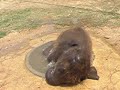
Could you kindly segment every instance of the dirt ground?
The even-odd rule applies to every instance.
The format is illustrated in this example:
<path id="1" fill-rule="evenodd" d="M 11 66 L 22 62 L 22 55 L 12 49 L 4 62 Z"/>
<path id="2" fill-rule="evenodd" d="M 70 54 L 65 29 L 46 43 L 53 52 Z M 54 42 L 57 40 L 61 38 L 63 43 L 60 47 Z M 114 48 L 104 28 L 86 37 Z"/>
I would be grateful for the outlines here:
<path id="1" fill-rule="evenodd" d="M 99 77 L 100 75 L 100 80 L 98 81 L 90 80 L 86 80 L 78 85 L 70 87 L 58 87 L 60 86 L 55 87 L 48 85 L 45 81 L 45 79 L 39 77 L 34 75 L 26 68 L 25 63 L 25 57 L 28 52 L 33 48 L 46 42 L 53 40 L 55 40 L 58 35 L 53 33 L 52 35 L 51 30 L 55 31 L 53 27 L 55 26 L 53 25 L 45 25 L 40 28 L 36 30 L 13 33 L 5 37 L 0 40 L 0 46 L 2 47 L 0 53 L 1 57 L 0 58 L 0 90 L 67 90 L 65 89 L 72 90 L 114 90 L 118 90 L 120 89 L 119 85 L 120 85 L 120 61 L 120 57 L 116 51 L 103 41 L 99 38 L 91 34 L 92 39 L 93 43 L 93 48 L 95 55 L 95 59 L 94 64 L 98 71 Z M 3 41 L 4 39 L 4 43 Z"/>
<path id="2" fill-rule="evenodd" d="M 113 28 L 111 27 L 103 27 L 99 28 L 91 27 L 85 27 L 85 28 L 90 34 L 92 38 L 93 43 L 93 47 L 95 55 L 95 59 L 94 64 L 98 71 L 99 77 L 100 75 L 100 80 L 98 81 L 90 80 L 86 80 L 83 82 L 75 86 L 69 87 L 58 87 L 60 86 L 55 87 L 48 85 L 45 81 L 45 79 L 39 77 L 34 75 L 30 72 L 28 70 L 25 65 L 25 57 L 27 53 L 35 47 L 36 47 L 48 41 L 56 39 L 57 35 L 56 32 L 60 32 L 63 31 L 69 27 L 64 27 L 53 25 L 44 25 L 41 27 L 36 28 L 38 29 L 32 30 L 25 30 L 18 32 L 14 32 L 9 34 L 3 38 L 0 39 L 0 90 L 67 90 L 65 89 L 72 90 L 120 90 L 120 27 Z M 12 2 L 14 0 L 7 0 L 10 2 L 7 2 L 3 0 L 4 3 L 0 3 L 0 10 L 3 10 L 3 8 L 12 8 L 10 9 L 24 8 L 26 7 L 31 6 L 27 1 L 27 6 L 24 4 L 18 5 L 18 1 Z M 81 4 L 84 6 L 84 4 L 89 6 L 90 2 L 86 3 L 83 4 L 82 2 L 80 3 L 79 0 L 74 0 L 76 1 L 71 0 L 71 2 L 69 2 L 69 5 L 73 5 L 74 2 L 78 2 L 78 4 Z M 48 2 L 50 2 L 53 0 L 48 0 L 44 3 Z M 65 5 L 68 1 L 67 0 L 66 0 Z M 60 4 L 62 2 L 60 2 L 56 4 Z M 58 2 L 57 0 L 54 1 Z"/>

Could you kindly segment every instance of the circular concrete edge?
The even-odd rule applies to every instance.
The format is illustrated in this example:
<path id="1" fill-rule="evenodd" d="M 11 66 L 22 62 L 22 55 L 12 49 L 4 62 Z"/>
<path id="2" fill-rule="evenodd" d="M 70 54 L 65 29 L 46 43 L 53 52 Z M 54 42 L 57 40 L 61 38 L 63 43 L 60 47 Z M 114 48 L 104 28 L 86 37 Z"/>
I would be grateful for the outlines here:
<path id="1" fill-rule="evenodd" d="M 48 63 L 46 59 L 45 55 L 43 55 L 42 51 L 48 47 L 53 43 L 53 41 L 49 41 L 47 42 L 42 44 L 34 48 L 29 52 L 27 54 L 25 58 L 25 65 L 30 72 L 40 77 L 46 78 L 45 77 L 45 75 L 46 69 L 47 71 L 47 65 Z M 43 71 L 42 73 L 42 69 L 43 69 L 46 68 L 44 71 L 45 71 L 44 73 Z M 36 57 L 33 55 L 34 53 L 36 56 Z M 40 62 L 37 60 L 42 60 Z M 39 71 L 38 69 L 39 66 Z"/>
<path id="2" fill-rule="evenodd" d="M 45 75 L 36 71 L 37 70 L 33 69 L 29 62 L 29 58 L 32 52 L 38 48 L 40 46 L 36 47 L 29 52 L 28 53 L 25 58 L 25 65 L 29 71 L 35 75 L 45 78 Z"/>

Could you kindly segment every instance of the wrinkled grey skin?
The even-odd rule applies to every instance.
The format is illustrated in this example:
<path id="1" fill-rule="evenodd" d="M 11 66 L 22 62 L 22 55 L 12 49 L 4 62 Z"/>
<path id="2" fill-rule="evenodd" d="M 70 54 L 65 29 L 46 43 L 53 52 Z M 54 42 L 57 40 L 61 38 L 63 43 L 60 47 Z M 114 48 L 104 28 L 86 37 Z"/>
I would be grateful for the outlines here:
<path id="1" fill-rule="evenodd" d="M 87 79 L 85 78 L 97 80 L 99 79 L 99 75 L 98 77 L 97 72 L 95 68 L 95 67 L 92 66 L 91 61 L 92 63 L 91 57 L 92 59 L 92 45 L 91 40 L 89 36 L 83 29 L 79 28 L 74 28 L 69 30 L 68 30 L 62 33 L 52 45 L 45 50 L 45 53 L 47 50 L 47 54 L 46 54 L 48 62 L 54 62 L 54 65 L 47 70 L 45 77 L 48 84 L 56 86 L 57 85 L 73 85 L 77 84 L 81 81 Z"/>

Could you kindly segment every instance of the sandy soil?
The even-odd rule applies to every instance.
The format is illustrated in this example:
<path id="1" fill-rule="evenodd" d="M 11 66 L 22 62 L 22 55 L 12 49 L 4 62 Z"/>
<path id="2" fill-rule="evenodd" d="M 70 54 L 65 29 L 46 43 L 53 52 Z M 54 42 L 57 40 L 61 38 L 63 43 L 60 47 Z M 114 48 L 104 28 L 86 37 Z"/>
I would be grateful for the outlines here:
<path id="1" fill-rule="evenodd" d="M 100 75 L 100 80 L 98 81 L 90 80 L 86 80 L 83 82 L 75 86 L 69 87 L 58 87 L 60 86 L 54 87 L 49 85 L 44 81 L 46 80 L 42 78 L 34 75 L 30 72 L 27 69 L 25 65 L 25 57 L 28 52 L 33 48 L 46 42 L 53 40 L 55 40 L 58 35 L 53 33 L 45 33 L 47 32 L 54 31 L 53 25 L 45 25 L 38 29 L 33 31 L 26 31 L 17 33 L 13 33 L 0 40 L 0 47 L 2 47 L 0 51 L 0 90 L 67 90 L 65 89 L 72 90 L 114 90 L 118 90 L 120 89 L 119 84 L 120 86 L 120 56 L 108 45 L 99 38 L 92 35 L 93 47 L 95 54 L 95 59 L 94 64 L 98 71 L 99 77 Z"/>
<path id="2" fill-rule="evenodd" d="M 101 38 L 104 42 L 105 40 L 105 43 L 112 47 L 114 50 L 115 48 L 115 50 L 120 56 L 120 27 L 112 28 L 113 27 L 109 28 L 111 27 L 106 27 L 94 28 L 90 27 L 85 29 L 89 31 L 89 33 L 90 33 L 99 38 Z"/>

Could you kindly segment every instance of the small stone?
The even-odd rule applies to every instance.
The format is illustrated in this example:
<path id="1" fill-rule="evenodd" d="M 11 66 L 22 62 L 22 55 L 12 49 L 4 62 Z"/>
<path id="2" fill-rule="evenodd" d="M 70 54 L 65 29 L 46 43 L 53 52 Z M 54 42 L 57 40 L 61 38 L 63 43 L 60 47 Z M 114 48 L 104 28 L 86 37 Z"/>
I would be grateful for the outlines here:
<path id="1" fill-rule="evenodd" d="M 104 36 L 105 39 L 109 39 L 109 37 L 108 36 Z"/>

